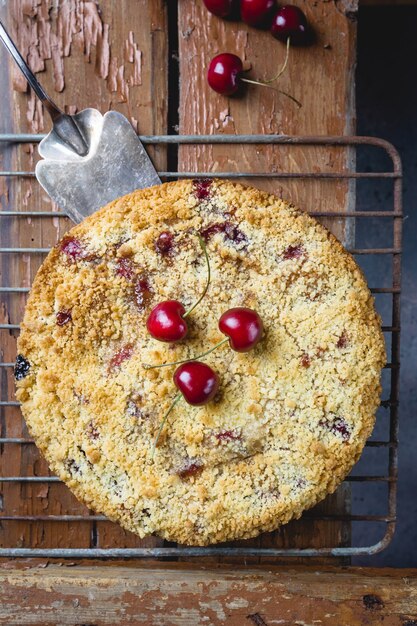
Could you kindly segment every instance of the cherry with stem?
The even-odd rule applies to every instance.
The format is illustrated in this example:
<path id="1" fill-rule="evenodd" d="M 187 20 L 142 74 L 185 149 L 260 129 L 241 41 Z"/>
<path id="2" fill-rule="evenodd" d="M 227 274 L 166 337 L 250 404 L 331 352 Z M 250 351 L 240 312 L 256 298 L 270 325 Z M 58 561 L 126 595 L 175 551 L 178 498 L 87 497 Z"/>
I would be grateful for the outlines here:
<path id="1" fill-rule="evenodd" d="M 217 373 L 207 364 L 197 361 L 188 361 L 178 367 L 174 373 L 173 378 L 174 383 L 180 393 L 177 394 L 163 418 L 153 445 L 152 456 L 153 457 L 159 439 L 169 415 L 181 398 L 184 398 L 187 403 L 194 406 L 201 406 L 206 404 L 212 400 L 218 391 L 219 385 L 219 379 Z"/>
<path id="2" fill-rule="evenodd" d="M 270 30 L 274 37 L 284 42 L 291 36 L 293 45 L 305 46 L 311 44 L 314 38 L 312 29 L 311 29 L 304 13 L 299 7 L 291 5 L 285 5 L 278 9 L 273 18 Z"/>
<path id="3" fill-rule="evenodd" d="M 298 100 L 286 92 L 285 92 L 270 84 L 279 79 L 287 67 L 289 58 L 290 38 L 288 37 L 287 41 L 286 54 L 284 62 L 282 66 L 274 77 L 266 81 L 259 81 L 243 77 L 243 64 L 240 58 L 236 55 L 229 53 L 222 53 L 214 57 L 210 63 L 207 76 L 209 85 L 213 90 L 222 95 L 231 96 L 235 94 L 242 83 L 246 83 L 258 85 L 271 88 L 288 97 L 300 107 L 302 106 Z"/>
<path id="4" fill-rule="evenodd" d="M 236 307 L 226 311 L 219 319 L 219 330 L 228 337 L 205 352 L 193 358 L 189 358 L 168 363 L 153 365 L 147 364 L 143 364 L 144 369 L 153 369 L 178 365 L 189 362 L 190 363 L 203 358 L 221 346 L 228 342 L 232 350 L 242 353 L 250 351 L 259 343 L 262 338 L 264 329 L 262 320 L 258 313 L 254 310 L 246 307 Z"/>
<path id="5" fill-rule="evenodd" d="M 211 280 L 211 274 L 210 263 L 205 243 L 199 232 L 197 235 L 200 245 L 206 259 L 207 271 L 207 278 L 205 287 L 201 295 L 193 305 L 186 311 L 182 303 L 176 300 L 163 301 L 155 306 L 151 311 L 147 320 L 146 326 L 148 331 L 153 338 L 163 342 L 174 343 L 180 341 L 186 337 L 188 330 L 186 319 L 202 301 L 206 294 Z"/>

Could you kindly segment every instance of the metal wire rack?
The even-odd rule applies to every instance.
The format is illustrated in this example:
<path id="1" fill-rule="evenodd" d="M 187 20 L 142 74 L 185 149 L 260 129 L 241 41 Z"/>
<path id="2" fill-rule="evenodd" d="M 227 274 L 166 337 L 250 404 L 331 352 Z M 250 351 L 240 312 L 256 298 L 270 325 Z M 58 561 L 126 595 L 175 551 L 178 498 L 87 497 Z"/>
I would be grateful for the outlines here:
<path id="1" fill-rule="evenodd" d="M 389 208 L 382 210 L 351 210 L 334 212 L 318 211 L 311 214 L 318 218 L 358 221 L 379 220 L 383 225 L 383 230 L 391 234 L 391 244 L 383 247 L 354 247 L 350 249 L 360 264 L 362 259 L 385 256 L 390 258 L 391 285 L 371 286 L 371 292 L 390 298 L 390 323 L 382 327 L 387 340 L 389 358 L 386 367 L 387 382 L 382 407 L 388 414 L 387 436 L 366 442 L 367 449 L 372 448 L 386 459 L 388 471 L 381 474 L 368 473 L 351 475 L 345 480 L 349 485 L 360 484 L 364 488 L 377 482 L 387 485 L 386 509 L 383 514 L 375 515 L 368 512 L 316 515 L 312 510 L 306 516 L 331 522 L 383 524 L 384 530 L 382 537 L 370 545 L 359 545 L 293 548 L 255 547 L 250 546 L 194 548 L 165 546 L 159 547 L 136 547 L 100 548 L 98 542 L 91 548 L 32 548 L 27 546 L 9 545 L 0 548 L 0 557 L 84 558 L 89 557 L 146 558 L 211 556 L 226 557 L 280 557 L 355 556 L 375 553 L 385 548 L 391 540 L 395 529 L 396 505 L 399 381 L 401 248 L 402 218 L 402 171 L 400 158 L 394 147 L 383 139 L 364 137 L 301 137 L 274 135 L 220 135 L 190 136 L 167 135 L 163 136 L 141 136 L 144 145 L 169 145 L 200 144 L 269 145 L 278 150 L 285 145 L 287 150 L 294 146 L 317 147 L 327 150 L 338 148 L 355 151 L 362 146 L 370 146 L 382 150 L 391 162 L 388 171 L 358 171 L 352 166 L 356 158 L 346 160 L 348 166 L 342 171 L 290 172 L 215 172 L 216 177 L 238 179 L 242 178 L 311 179 L 356 181 L 360 179 L 389 180 L 392 185 Z M 26 475 L 24 466 L 20 472 L 0 477 L 0 525 L 5 522 L 35 524 L 45 521 L 78 523 L 83 521 L 93 524 L 106 519 L 99 515 L 20 515 L 12 510 L 8 510 L 1 493 L 6 483 L 26 484 L 39 483 L 46 484 L 59 482 L 58 478 L 51 476 Z M 8 436 L 4 426 L 6 411 L 19 405 L 11 396 L 10 374 L 13 362 L 0 362 L 0 377 L 10 383 L 2 386 L 8 394 L 0 400 L 1 423 L 0 452 L 8 461 L 7 467 L 15 467 L 11 451 L 34 443 L 30 438 Z M 15 220 L 26 218 L 43 220 L 65 218 L 65 213 L 57 211 L 25 211 L 20 209 L 0 211 L 0 217 Z M 39 142 L 44 135 L 18 134 L 2 134 L 0 138 L 0 145 L 15 146 Z M 47 253 L 49 248 L 35 247 L 0 247 L 0 254 L 30 255 Z M 160 173 L 161 178 L 170 179 L 190 177 L 201 178 L 213 176 L 213 172 L 189 172 L 165 171 Z M 28 292 L 30 288 L 17 285 L 0 284 L 0 295 L 5 299 Z M 32 171 L 2 170 L 0 177 L 21 179 L 35 176 Z M 19 329 L 18 320 L 8 320 L 0 325 L 0 333 L 8 333 L 15 337 Z"/>

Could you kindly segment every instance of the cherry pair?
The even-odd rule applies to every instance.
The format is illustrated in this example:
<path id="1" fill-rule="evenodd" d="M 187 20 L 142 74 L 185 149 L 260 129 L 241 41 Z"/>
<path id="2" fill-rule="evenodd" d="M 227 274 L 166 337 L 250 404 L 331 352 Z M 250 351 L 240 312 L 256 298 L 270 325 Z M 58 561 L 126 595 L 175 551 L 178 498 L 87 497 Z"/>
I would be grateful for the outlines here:
<path id="1" fill-rule="evenodd" d="M 231 53 L 221 53 L 215 56 L 211 61 L 208 68 L 207 78 L 209 86 L 218 93 L 225 96 L 230 96 L 238 92 L 245 82 L 247 83 L 271 87 L 271 83 L 275 82 L 282 74 L 287 66 L 288 60 L 289 45 L 305 45 L 311 42 L 311 31 L 303 11 L 296 6 L 290 5 L 283 6 L 274 13 L 276 6 L 274 0 L 241 0 L 240 10 L 243 20 L 251 26 L 260 27 L 270 26 L 270 31 L 274 37 L 287 43 L 287 54 L 282 67 L 274 77 L 266 81 L 254 80 L 244 77 L 243 61 L 236 55 Z M 204 0 L 207 7 L 212 13 L 222 17 L 231 16 L 233 9 L 233 0 Z M 285 92 L 279 91 L 291 99 L 301 106 L 297 100 Z"/>
<path id="2" fill-rule="evenodd" d="M 207 273 L 206 285 L 200 297 L 187 311 L 181 302 L 177 300 L 167 300 L 156 305 L 151 311 L 147 320 L 147 330 L 154 339 L 169 343 L 176 343 L 183 340 L 188 335 L 188 328 L 186 319 L 196 308 L 201 302 L 207 293 L 211 279 L 211 272 L 210 263 L 205 242 L 199 233 L 197 233 L 198 240 L 206 261 Z M 262 320 L 256 312 L 250 309 L 242 307 L 238 307 L 226 311 L 219 320 L 219 330 L 229 337 L 230 345 L 233 350 L 240 352 L 246 352 L 250 350 L 260 341 L 262 334 Z M 209 353 L 219 346 L 215 346 L 205 354 Z"/>
<path id="3" fill-rule="evenodd" d="M 219 321 L 219 328 L 222 333 L 228 336 L 231 348 L 239 352 L 246 352 L 252 349 L 260 340 L 261 322 L 259 315 L 251 309 L 243 307 L 237 307 L 228 310 L 221 317 Z M 147 328 L 151 336 L 160 341 L 170 343 L 176 343 L 184 339 L 189 331 L 185 318 L 187 314 L 183 305 L 178 300 L 168 300 L 160 303 L 153 308 L 147 320 Z"/>

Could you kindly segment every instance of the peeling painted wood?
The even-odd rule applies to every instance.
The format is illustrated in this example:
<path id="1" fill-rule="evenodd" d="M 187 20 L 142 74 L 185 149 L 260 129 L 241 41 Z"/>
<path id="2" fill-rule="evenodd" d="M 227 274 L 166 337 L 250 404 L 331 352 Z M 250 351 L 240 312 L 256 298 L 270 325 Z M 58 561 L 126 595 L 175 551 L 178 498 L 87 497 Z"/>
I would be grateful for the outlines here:
<path id="1" fill-rule="evenodd" d="M 142 134 L 164 134 L 167 130 L 167 66 L 166 9 L 164 0 L 138 0 L 134 2 L 114 0 L 11 0 L 0 4 L 0 15 L 23 54 L 45 88 L 61 108 L 73 113 L 90 105 L 104 111 L 115 109 L 125 114 Z M 161 545 L 159 540 L 151 539 L 142 544 L 137 537 L 108 522 L 58 522 L 42 522 L 34 523 L 5 521 L 0 524 L 0 545 L 4 547 L 67 547 Z M 1 83 L 0 100 L 0 132 L 47 132 L 50 128 L 50 121 L 1 45 L 0 50 Z M 63 485 L 2 483 L 0 515 L 88 515 L 86 508 L 77 501 Z M 1 224 L 0 243 L 6 247 L 52 247 L 71 225 L 69 220 L 60 218 L 3 218 Z M 1 210 L 46 211 L 55 210 L 49 199 L 33 178 L 0 178 L 0 206 Z M 47 465 L 33 445 L 6 444 L 0 447 L 0 475 L 48 475 Z M 29 287 L 43 258 L 41 254 L 0 255 L 1 286 Z M 37 159 L 36 146 L 26 144 L 14 148 L 1 144 L 2 165 L 8 170 L 33 170 Z M 19 323 L 24 311 L 25 295 L 0 293 L 0 315 L 2 323 Z M 13 407 L 1 407 L 1 436 L 28 437 L 19 409 Z M 15 347 L 16 333 L 2 330 L 0 336 L 2 361 L 14 362 L 16 354 Z M 1 369 L 2 399 L 14 399 L 14 383 L 11 369 Z M 151 150 L 151 155 L 158 168 L 166 170 L 166 148 L 162 146 Z"/>
<path id="2" fill-rule="evenodd" d="M 248 84 L 244 96 L 228 98 L 218 95 L 208 87 L 206 77 L 208 62 L 219 52 L 231 52 L 240 56 L 245 66 L 252 67 L 247 78 L 264 80 L 275 76 L 285 57 L 285 45 L 275 39 L 267 32 L 251 28 L 240 22 L 222 20 L 208 13 L 202 2 L 183 0 L 179 5 L 179 50 L 181 77 L 179 129 L 181 133 L 249 133 L 311 135 L 352 135 L 355 129 L 354 74 L 356 59 L 356 22 L 351 19 L 357 4 L 356 0 L 337 1 L 317 0 L 313 2 L 298 0 L 293 3 L 302 8 L 314 30 L 316 39 L 314 45 L 304 48 L 291 47 L 288 67 L 276 86 L 301 101 L 301 108 L 276 90 Z M 352 152 L 348 149 L 308 147 L 228 146 L 183 146 L 180 150 L 180 166 L 188 172 L 200 168 L 210 172 L 232 170 L 236 171 L 293 172 L 342 171 L 352 166 Z M 291 199 L 298 207 L 307 210 L 343 211 L 352 208 L 354 187 L 345 181 L 289 180 L 258 179 L 255 184 Z M 330 220 L 324 223 L 343 241 L 349 241 L 349 223 Z"/>
<path id="3" fill-rule="evenodd" d="M 168 569 L 113 567 L 60 567 L 50 565 L 43 569 L 33 568 L 26 570 L 0 569 L 0 624 L 45 626 L 50 624 L 73 625 L 87 624 L 97 626 L 121 624 L 156 626 L 215 626 L 226 623 L 230 626 L 277 626 L 363 626 L 373 624 L 388 626 L 415 626 L 417 622 L 417 570 L 345 569 L 329 569 L 318 571 L 311 569 L 251 569 L 238 572 L 234 569 L 193 569 L 173 566 Z"/>

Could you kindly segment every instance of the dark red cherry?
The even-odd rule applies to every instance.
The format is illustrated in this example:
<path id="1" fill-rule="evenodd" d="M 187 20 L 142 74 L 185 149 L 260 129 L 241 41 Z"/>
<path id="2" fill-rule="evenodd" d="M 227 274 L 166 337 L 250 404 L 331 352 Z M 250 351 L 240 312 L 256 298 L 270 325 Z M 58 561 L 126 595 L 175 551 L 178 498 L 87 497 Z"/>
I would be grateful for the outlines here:
<path id="1" fill-rule="evenodd" d="M 307 20 L 303 11 L 296 6 L 290 5 L 285 5 L 278 10 L 274 16 L 272 21 L 271 32 L 273 36 L 282 41 L 286 42 L 289 37 L 292 45 L 301 45 L 309 43 L 310 33 Z"/>
<path id="2" fill-rule="evenodd" d="M 193 184 L 194 192 L 198 200 L 203 201 L 209 199 L 211 196 L 211 187 L 213 182 L 212 179 L 194 179 Z"/>
<path id="3" fill-rule="evenodd" d="M 56 324 L 59 326 L 63 326 L 72 320 L 71 310 L 61 310 L 56 313 Z"/>
<path id="4" fill-rule="evenodd" d="M 185 310 L 184 306 L 179 301 L 173 300 L 169 300 L 160 303 L 153 308 L 147 320 L 147 329 L 152 337 L 160 341 L 172 343 L 180 341 L 186 337 L 188 330 L 187 324 L 183 317 Z"/>
<path id="5" fill-rule="evenodd" d="M 115 353 L 110 361 L 109 366 L 109 371 L 114 370 L 122 365 L 126 360 L 130 359 L 134 352 L 134 348 L 132 344 L 128 344 L 123 346 L 119 351 Z"/>
<path id="6" fill-rule="evenodd" d="M 271 26 L 272 18 L 274 9 L 276 6 L 275 0 L 241 0 L 240 7 L 242 20 L 251 26 L 259 28 L 266 28 Z"/>
<path id="7" fill-rule="evenodd" d="M 209 11 L 215 15 L 219 17 L 225 18 L 230 16 L 234 10 L 234 6 L 235 2 L 234 0 L 203 0 L 204 4 Z"/>
<path id="8" fill-rule="evenodd" d="M 217 374 L 211 367 L 204 363 L 197 361 L 189 361 L 179 366 L 174 373 L 173 379 L 176 386 L 189 404 L 198 406 L 203 405 L 212 400 L 218 391 L 219 381 Z"/>
<path id="9" fill-rule="evenodd" d="M 238 352 L 247 352 L 256 346 L 262 338 L 263 330 L 263 323 L 257 312 L 249 308 L 241 307 L 236 307 L 227 311 L 220 317 L 219 324 L 219 328 L 222 333 L 229 337 L 230 348 Z"/>
<path id="10" fill-rule="evenodd" d="M 177 472 L 176 472 L 181 479 L 185 479 L 189 477 L 194 476 L 198 474 L 202 471 L 204 467 L 200 460 L 191 461 L 193 460 L 188 459 L 178 468 Z"/>
<path id="11" fill-rule="evenodd" d="M 89 252 L 86 248 L 84 243 L 79 239 L 75 237 L 69 236 L 65 236 L 61 241 L 59 245 L 61 251 L 67 256 L 69 260 L 73 261 L 84 260 L 94 260 L 94 255 Z"/>
<path id="12" fill-rule="evenodd" d="M 240 75 L 243 70 L 242 60 L 236 55 L 229 53 L 221 53 L 213 58 L 209 65 L 207 78 L 210 87 L 219 94 L 227 96 L 233 95 L 239 89 L 240 83 Z"/>
<path id="13" fill-rule="evenodd" d="M 172 252 L 173 244 L 173 234 L 167 231 L 163 231 L 158 237 L 155 242 L 155 247 L 156 251 L 163 255 L 167 255 Z"/>

